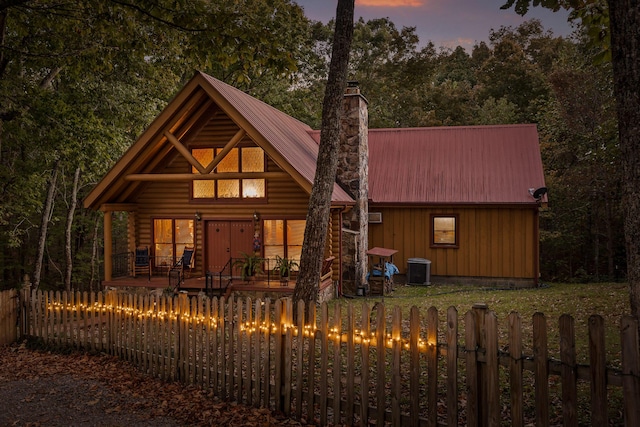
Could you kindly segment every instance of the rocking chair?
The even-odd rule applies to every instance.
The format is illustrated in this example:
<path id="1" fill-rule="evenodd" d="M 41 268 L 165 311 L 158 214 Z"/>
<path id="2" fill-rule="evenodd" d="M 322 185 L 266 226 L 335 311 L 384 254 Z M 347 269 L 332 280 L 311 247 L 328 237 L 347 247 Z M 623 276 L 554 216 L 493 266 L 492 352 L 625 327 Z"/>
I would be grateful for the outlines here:
<path id="1" fill-rule="evenodd" d="M 185 247 L 182 255 L 178 261 L 174 265 L 169 272 L 169 285 L 176 293 L 180 287 L 184 282 L 185 274 L 187 274 L 189 278 L 192 270 L 193 270 L 195 263 L 195 247 Z"/>
<path id="2" fill-rule="evenodd" d="M 139 274 L 144 274 L 148 276 L 149 282 L 151 278 L 151 260 L 149 250 L 149 248 L 145 246 L 146 247 L 140 247 L 135 249 L 134 263 L 133 268 L 133 277 L 135 277 Z"/>

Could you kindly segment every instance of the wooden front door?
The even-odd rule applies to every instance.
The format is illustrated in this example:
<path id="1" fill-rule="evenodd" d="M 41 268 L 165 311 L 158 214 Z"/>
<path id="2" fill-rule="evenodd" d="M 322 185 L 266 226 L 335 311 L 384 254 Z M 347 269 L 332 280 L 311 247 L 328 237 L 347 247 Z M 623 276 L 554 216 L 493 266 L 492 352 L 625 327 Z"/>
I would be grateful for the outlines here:
<path id="1" fill-rule="evenodd" d="M 217 272 L 221 272 L 224 268 L 231 258 L 242 258 L 242 252 L 247 253 L 252 253 L 253 249 L 253 225 L 252 221 L 207 221 L 206 226 L 205 244 L 206 246 L 206 271 Z"/>

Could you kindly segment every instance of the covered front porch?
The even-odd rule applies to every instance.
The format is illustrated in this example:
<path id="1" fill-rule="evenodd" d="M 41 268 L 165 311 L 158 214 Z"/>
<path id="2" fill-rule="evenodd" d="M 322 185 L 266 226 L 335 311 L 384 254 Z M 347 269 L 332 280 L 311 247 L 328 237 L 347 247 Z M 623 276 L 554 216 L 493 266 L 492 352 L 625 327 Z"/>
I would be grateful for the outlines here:
<path id="1" fill-rule="evenodd" d="M 297 278 L 297 271 L 291 271 L 290 277 L 285 279 L 274 270 L 270 269 L 261 270 L 262 272 L 250 277 L 234 273 L 229 273 L 230 269 L 226 269 L 222 272 L 208 272 L 203 275 L 198 272 L 190 273 L 169 269 L 161 269 L 151 268 L 150 274 L 142 275 L 137 275 L 131 270 L 114 278 L 102 282 L 103 288 L 114 288 L 118 289 L 133 288 L 147 289 L 151 291 L 165 291 L 171 293 L 185 292 L 193 295 L 203 293 L 208 296 L 228 296 L 233 293 L 258 297 L 265 297 L 278 298 L 290 296 L 293 292 Z M 319 293 L 322 300 L 331 298 L 335 293 L 335 286 L 332 278 L 334 257 L 328 257 L 323 263 L 319 287 Z M 270 260 L 261 258 L 260 262 L 266 266 L 270 264 Z M 117 276 L 118 268 L 114 268 Z M 231 260 L 228 265 L 232 264 Z"/>

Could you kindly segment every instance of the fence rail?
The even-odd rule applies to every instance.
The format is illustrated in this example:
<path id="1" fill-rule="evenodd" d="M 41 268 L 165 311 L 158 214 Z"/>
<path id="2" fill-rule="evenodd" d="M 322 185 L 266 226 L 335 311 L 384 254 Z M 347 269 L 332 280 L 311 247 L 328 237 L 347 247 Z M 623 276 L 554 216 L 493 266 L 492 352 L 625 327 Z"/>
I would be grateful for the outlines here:
<path id="1" fill-rule="evenodd" d="M 119 293 L 50 293 L 22 292 L 22 333 L 52 344 L 106 352 L 128 360 L 152 376 L 202 386 L 222 398 L 281 411 L 287 415 L 317 424 L 420 426 L 452 425 L 549 425 L 562 423 L 569 426 L 589 424 L 640 426 L 640 364 L 637 320 L 624 316 L 620 326 L 621 369 L 606 366 L 603 318 L 593 315 L 589 320 L 589 365 L 578 365 L 575 343 L 574 319 L 566 314 L 559 319 L 560 361 L 548 357 L 547 320 L 540 312 L 533 317 L 532 354 L 524 354 L 522 319 L 516 312 L 508 316 L 508 346 L 498 346 L 498 318 L 486 306 L 478 305 L 464 315 L 464 337 L 459 332 L 460 317 L 454 307 L 446 311 L 446 328 L 439 329 L 439 312 L 431 307 L 423 320 L 418 309 L 412 308 L 406 320 L 397 306 L 388 314 L 383 304 L 362 304 L 361 317 L 357 322 L 353 305 L 348 306 L 345 314 L 337 303 L 331 313 L 327 304 L 309 306 L 309 316 L 294 323 L 291 300 L 261 300 L 225 298 L 144 296 Z M 302 302 L 297 308 L 300 314 L 306 311 Z"/>

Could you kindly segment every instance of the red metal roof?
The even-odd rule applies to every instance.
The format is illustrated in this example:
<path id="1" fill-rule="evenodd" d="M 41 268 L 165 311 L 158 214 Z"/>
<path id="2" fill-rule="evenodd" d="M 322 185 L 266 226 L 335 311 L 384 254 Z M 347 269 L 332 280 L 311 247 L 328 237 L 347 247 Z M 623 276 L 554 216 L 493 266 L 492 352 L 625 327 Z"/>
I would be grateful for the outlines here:
<path id="1" fill-rule="evenodd" d="M 374 204 L 537 204 L 528 190 L 545 186 L 536 125 L 505 125 L 499 126 L 446 127 L 395 129 L 370 129 L 368 134 L 369 150 L 369 198 Z M 241 121 L 237 126 L 252 128 L 275 150 L 274 154 L 283 158 L 281 166 L 309 188 L 314 180 L 318 151 L 319 131 L 314 131 L 307 125 L 229 85 L 203 73 L 198 73 L 193 78 L 85 199 L 85 206 L 97 208 L 107 202 L 120 202 L 119 196 L 129 184 L 122 177 L 128 174 L 139 173 L 147 160 L 139 160 L 141 153 L 148 157 L 156 156 L 156 151 L 146 149 L 151 145 L 159 146 L 163 141 L 158 134 L 180 110 L 182 103 L 202 95 L 204 89 L 223 111 Z M 334 203 L 352 204 L 353 200 L 339 185 L 334 185 L 332 199 Z"/>
<path id="2" fill-rule="evenodd" d="M 536 204 L 535 200 L 529 192 L 530 188 L 539 188 L 545 185 L 536 125 L 500 125 L 494 126 L 443 127 L 394 129 L 370 129 L 368 134 L 369 152 L 369 198 L 373 203 L 390 204 Z"/>

